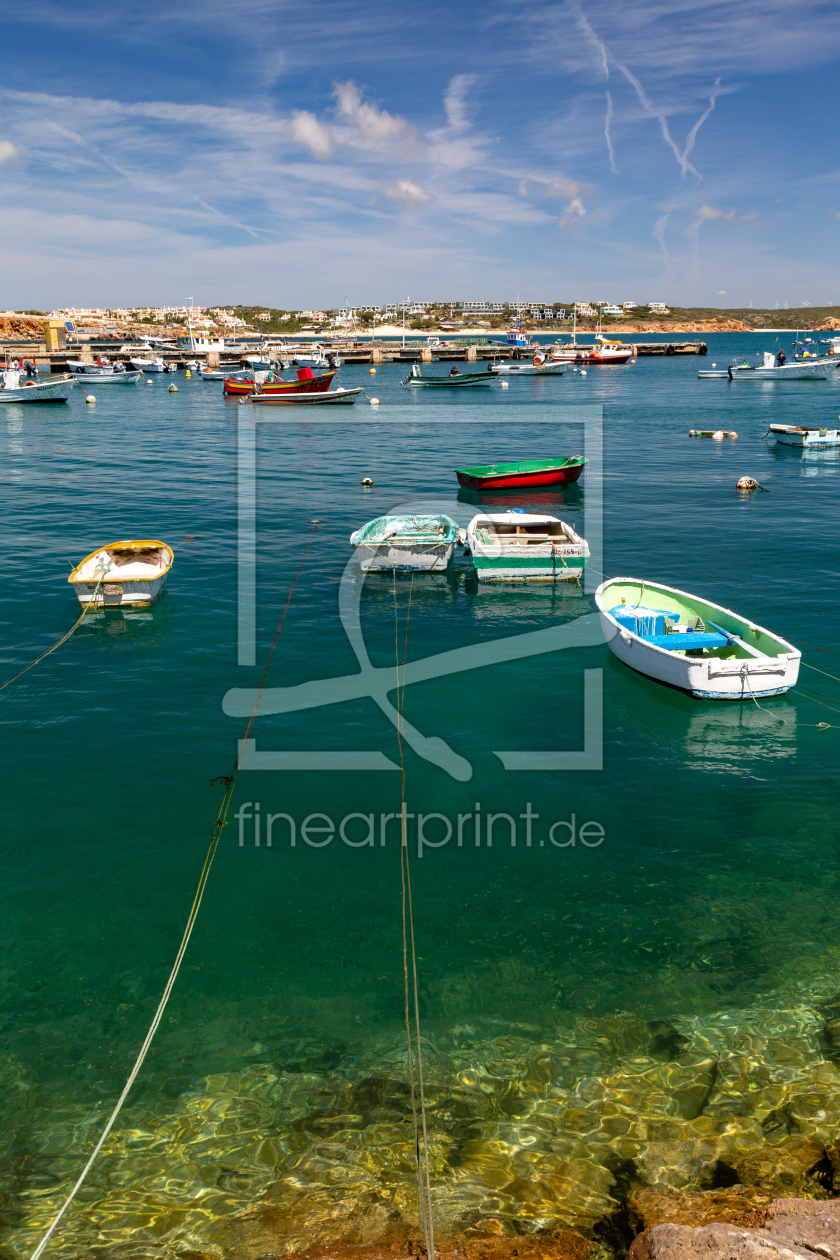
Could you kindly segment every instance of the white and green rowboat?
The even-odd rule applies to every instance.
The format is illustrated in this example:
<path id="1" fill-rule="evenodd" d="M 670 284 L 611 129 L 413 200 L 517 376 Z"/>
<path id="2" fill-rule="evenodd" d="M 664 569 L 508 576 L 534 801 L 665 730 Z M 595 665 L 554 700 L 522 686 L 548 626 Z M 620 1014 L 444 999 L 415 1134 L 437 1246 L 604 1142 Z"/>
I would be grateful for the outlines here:
<path id="1" fill-rule="evenodd" d="M 576 581 L 580 579 L 589 556 L 589 548 L 585 540 L 576 534 L 572 526 L 552 516 L 527 513 L 519 508 L 511 511 L 476 515 L 467 527 L 467 541 L 478 581 Z"/>
<path id="2" fill-rule="evenodd" d="M 656 681 L 700 699 L 725 700 L 751 700 L 785 693 L 797 682 L 801 653 L 791 643 L 728 609 L 678 589 L 655 582 L 627 577 L 618 577 L 602 584 L 595 595 L 604 634 L 612 652 L 628 667 Z"/>
<path id="3" fill-rule="evenodd" d="M 407 514 L 381 517 L 369 522 L 351 535 L 350 542 L 356 549 L 362 571 L 438 571 L 447 569 L 451 561 L 456 543 L 463 541 L 463 535 L 454 521 L 446 515 L 426 515 Z"/>

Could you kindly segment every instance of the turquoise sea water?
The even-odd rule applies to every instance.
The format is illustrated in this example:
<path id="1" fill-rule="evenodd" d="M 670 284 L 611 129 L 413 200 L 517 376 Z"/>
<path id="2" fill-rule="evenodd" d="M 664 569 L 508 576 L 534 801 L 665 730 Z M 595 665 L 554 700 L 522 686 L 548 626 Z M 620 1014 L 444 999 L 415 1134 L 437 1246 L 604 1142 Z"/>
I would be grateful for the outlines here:
<path id="1" fill-rule="evenodd" d="M 791 638 L 840 654 L 835 606 L 839 455 L 779 448 L 763 437 L 771 420 L 832 424 L 840 409 L 837 384 L 698 382 L 697 370 L 764 346 L 761 337 L 711 336 L 709 357 L 662 359 L 446 397 L 399 388 L 406 366 L 342 369 L 343 385 L 364 384 L 382 403 L 258 425 L 256 440 L 256 665 L 237 665 L 237 461 L 241 407 L 223 400 L 220 384 L 160 376 L 149 386 L 100 388 L 96 407 L 4 408 L 0 417 L 6 574 L 1 596 L 3 678 L 54 642 L 78 615 L 67 563 L 121 536 L 161 538 L 177 555 L 165 594 L 149 613 L 111 612 L 87 619 L 70 642 L 0 695 L 5 751 L 0 1122 L 6 1253 L 24 1256 L 81 1168 L 145 1034 L 183 929 L 222 791 L 209 780 L 230 771 L 246 722 L 221 709 L 228 690 L 256 686 L 314 517 L 319 519 L 268 677 L 269 689 L 358 673 L 359 664 L 337 613 L 351 530 L 403 503 L 441 507 L 463 524 L 493 498 L 458 491 L 455 466 L 581 452 L 581 418 L 603 414 L 604 482 L 520 495 L 516 502 L 597 529 L 593 506 L 603 491 L 603 571 L 651 578 L 699 593 Z M 556 1218 L 587 1226 L 614 1202 L 619 1165 L 643 1180 L 699 1185 L 717 1159 L 796 1128 L 818 1132 L 840 1091 L 820 1012 L 836 990 L 840 940 L 835 772 L 840 732 L 840 682 L 802 669 L 802 689 L 756 707 L 697 702 L 632 674 L 596 644 L 415 681 L 405 691 L 406 720 L 457 753 L 461 779 L 405 748 L 408 810 L 433 815 L 426 837 L 451 840 L 416 857 L 416 818 L 409 823 L 436 1166 L 435 1195 L 442 1226 L 493 1213 L 527 1228 Z M 399 773 L 388 771 L 244 770 L 228 827 L 178 987 L 129 1106 L 52 1250 L 277 1252 L 314 1238 L 367 1237 L 416 1214 L 406 1118 L 397 825 Z M 365 646 L 374 667 L 395 665 L 395 598 L 409 661 L 544 629 L 593 612 L 592 596 L 576 587 L 479 589 L 462 557 L 448 573 L 408 579 L 371 575 L 358 595 Z M 256 719 L 258 753 L 367 750 L 399 763 L 396 729 L 366 696 Z M 603 770 L 507 771 L 495 751 L 583 749 L 583 670 L 603 670 Z M 802 644 L 805 661 L 840 677 L 840 660 Z M 690 427 L 738 431 L 723 443 L 688 438 Z M 754 475 L 770 493 L 737 494 L 736 479 Z M 313 814 L 339 834 L 300 833 Z M 249 821 L 259 801 L 262 844 Z M 371 814 L 376 843 L 360 846 Z"/>

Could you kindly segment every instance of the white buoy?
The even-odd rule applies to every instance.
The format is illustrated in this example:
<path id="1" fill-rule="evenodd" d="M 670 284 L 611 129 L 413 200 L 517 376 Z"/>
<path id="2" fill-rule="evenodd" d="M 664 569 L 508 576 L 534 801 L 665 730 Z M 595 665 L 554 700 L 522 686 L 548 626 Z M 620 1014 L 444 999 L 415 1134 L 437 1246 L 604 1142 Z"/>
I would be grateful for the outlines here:
<path id="1" fill-rule="evenodd" d="M 712 433 L 713 440 L 723 440 L 725 436 L 724 430 L 720 430 Z"/>
<path id="2" fill-rule="evenodd" d="M 169 392 L 178 392 L 178 388 L 176 385 L 172 384 L 169 387 Z"/>
<path id="3" fill-rule="evenodd" d="M 500 384 L 501 388 L 505 389 L 509 388 L 509 382 L 505 380 L 504 380 L 500 382 Z"/>
<path id="4" fill-rule="evenodd" d="M 373 480 L 367 477 L 362 479 L 361 484 L 364 486 L 369 487 L 373 485 Z"/>
<path id="5" fill-rule="evenodd" d="M 146 384 L 148 385 L 152 385 L 154 381 L 150 378 L 146 378 Z"/>
<path id="6" fill-rule="evenodd" d="M 587 374 L 586 370 L 585 369 L 581 369 L 580 374 L 582 376 L 586 376 Z"/>
<path id="7" fill-rule="evenodd" d="M 714 370 L 715 369 L 717 365 L 713 362 L 711 366 Z"/>
<path id="8" fill-rule="evenodd" d="M 87 404 L 96 404 L 96 399 L 95 395 L 87 394 L 85 400 Z"/>
<path id="9" fill-rule="evenodd" d="M 380 405 L 380 399 L 371 397 L 369 400 L 369 405 L 375 407 Z"/>

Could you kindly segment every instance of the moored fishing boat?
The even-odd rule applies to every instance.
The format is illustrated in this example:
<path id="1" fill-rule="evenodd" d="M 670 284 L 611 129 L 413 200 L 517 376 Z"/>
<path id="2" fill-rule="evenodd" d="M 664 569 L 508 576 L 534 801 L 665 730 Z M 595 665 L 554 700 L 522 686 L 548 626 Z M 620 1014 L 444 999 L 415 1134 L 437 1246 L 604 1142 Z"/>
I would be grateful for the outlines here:
<path id="1" fill-rule="evenodd" d="M 416 387 L 447 388 L 459 388 L 488 387 L 493 384 L 493 376 L 491 372 L 451 374 L 443 377 L 423 377 L 418 366 L 414 364 L 409 375 L 401 384 Z"/>
<path id="2" fill-rule="evenodd" d="M 166 365 L 163 359 L 159 355 L 152 359 L 142 358 L 132 358 L 129 360 L 132 367 L 136 370 L 146 373 L 163 373 L 166 369 Z"/>
<path id="3" fill-rule="evenodd" d="M 467 541 L 478 581 L 576 581 L 580 579 L 589 556 L 589 546 L 570 525 L 553 516 L 528 513 L 519 508 L 507 512 L 480 514 L 474 517 L 467 529 Z"/>
<path id="4" fill-rule="evenodd" d="M 245 395 L 255 391 L 265 394 L 296 393 L 318 393 L 327 392 L 336 375 L 335 370 L 316 376 L 312 372 L 310 368 L 298 370 L 298 380 L 288 381 L 277 378 L 272 379 L 272 374 L 254 373 L 250 377 L 246 374 L 238 374 L 226 377 L 224 385 L 225 394 Z"/>
<path id="5" fill-rule="evenodd" d="M 334 390 L 323 392 L 310 392 L 252 393 L 240 399 L 241 403 L 249 403 L 268 405 L 292 405 L 296 404 L 317 405 L 353 405 L 359 395 L 364 392 L 363 386 L 347 389 L 339 387 Z"/>
<path id="6" fill-rule="evenodd" d="M 770 424 L 769 433 L 780 443 L 800 448 L 817 449 L 825 449 L 840 446 L 840 429 L 833 429 L 805 426 Z"/>
<path id="7" fill-rule="evenodd" d="M 478 466 L 455 470 L 459 483 L 463 487 L 481 490 L 489 490 L 532 487 L 577 482 L 587 462 L 585 457 L 577 456 L 564 459 L 521 461 Z"/>
<path id="8" fill-rule="evenodd" d="M 502 363 L 492 362 L 487 369 L 491 372 L 500 375 L 535 376 L 562 376 L 566 370 L 564 364 L 551 362 L 546 360 L 538 361 L 536 354 L 532 363 Z"/>
<path id="9" fill-rule="evenodd" d="M 610 339 L 598 334 L 593 345 L 581 345 L 577 343 L 575 335 L 570 343 L 557 343 L 549 349 L 551 362 L 568 362 L 583 365 L 625 365 L 632 357 L 634 347 L 623 344 L 620 340 Z"/>
<path id="10" fill-rule="evenodd" d="M 80 603 L 108 607 L 140 607 L 150 605 L 163 591 L 174 557 L 172 549 L 158 540 L 123 540 L 102 547 L 91 553 L 74 568 L 68 578 L 76 593 Z"/>
<path id="11" fill-rule="evenodd" d="M 369 522 L 350 536 L 350 542 L 355 548 L 363 571 L 385 570 L 390 571 L 444 571 L 450 564 L 456 543 L 463 541 L 463 534 L 452 519 L 442 514 L 433 515 L 404 514 L 381 517 Z"/>
<path id="12" fill-rule="evenodd" d="M 10 368 L 0 372 L 0 403 L 55 404 L 67 402 L 75 386 L 75 378 L 70 374 L 63 374 L 59 377 L 42 383 L 29 379 L 21 385 L 21 370 Z"/>
<path id="13" fill-rule="evenodd" d="M 801 653 L 788 642 L 726 608 L 680 590 L 659 583 L 619 576 L 600 585 L 595 595 L 604 635 L 612 652 L 627 666 L 658 682 L 698 698 L 721 700 L 742 700 L 782 694 L 797 682 Z"/>
<path id="14" fill-rule="evenodd" d="M 732 364 L 727 371 L 729 379 L 741 381 L 772 380 L 827 380 L 840 370 L 840 358 L 833 356 L 820 357 L 813 355 L 806 350 L 800 354 L 796 353 L 792 361 L 786 361 L 784 357 L 771 352 L 763 352 L 762 364 L 752 365 L 745 360 L 739 364 Z"/>

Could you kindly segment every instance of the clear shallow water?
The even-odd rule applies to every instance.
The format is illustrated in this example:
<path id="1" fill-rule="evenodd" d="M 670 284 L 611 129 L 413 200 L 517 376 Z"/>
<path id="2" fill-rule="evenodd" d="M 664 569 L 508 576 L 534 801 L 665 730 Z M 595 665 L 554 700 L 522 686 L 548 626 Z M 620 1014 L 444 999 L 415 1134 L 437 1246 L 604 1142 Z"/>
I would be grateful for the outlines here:
<path id="1" fill-rule="evenodd" d="M 434 500 L 465 525 L 479 500 L 456 487 L 454 467 L 496 459 L 579 453 L 580 431 L 556 405 L 604 406 L 604 571 L 653 577 L 731 606 L 778 632 L 840 653 L 834 607 L 838 456 L 778 449 L 762 438 L 771 420 L 830 424 L 840 409 L 836 384 L 698 382 L 697 369 L 756 349 L 759 338 L 713 336 L 709 358 L 641 359 L 636 365 L 445 398 L 399 388 L 405 366 L 343 369 L 343 384 L 363 383 L 383 401 L 378 414 L 363 403 L 334 421 L 304 416 L 257 429 L 257 666 L 237 667 L 236 509 L 237 405 L 225 404 L 217 383 L 101 388 L 96 407 L 6 408 L 0 415 L 7 578 L 2 593 L 3 677 L 62 635 L 77 614 L 66 563 L 119 536 L 160 537 L 177 551 L 166 594 L 149 614 L 96 616 L 64 647 L 0 696 L 6 775 L 0 1026 L 5 1084 L 0 1096 L 7 1249 L 23 1255 L 79 1170 L 136 1053 L 176 950 L 221 793 L 209 779 L 229 772 L 245 723 L 221 711 L 227 690 L 255 686 L 314 516 L 321 520 L 274 658 L 269 687 L 355 673 L 359 667 L 338 616 L 338 586 L 352 529 L 400 503 Z M 453 1226 L 471 1212 L 587 1224 L 609 1209 L 617 1166 L 632 1158 L 639 1178 L 691 1184 L 719 1159 L 797 1126 L 817 1133 L 840 1088 L 822 1029 L 840 947 L 835 770 L 838 731 L 815 728 L 836 715 L 796 692 L 766 703 L 767 710 L 694 701 L 630 674 L 601 645 L 547 654 L 411 684 L 405 717 L 425 735 L 441 737 L 473 770 L 462 782 L 406 749 L 408 809 L 464 822 L 462 844 L 427 850 L 413 871 L 437 1160 L 436 1201 L 442 1222 Z M 397 773 L 243 772 L 236 799 L 295 819 L 297 845 L 278 819 L 270 849 L 228 827 L 181 979 L 130 1106 L 55 1251 L 107 1244 L 156 1254 L 166 1247 L 259 1255 L 317 1237 L 371 1236 L 397 1214 L 414 1220 L 401 1024 L 398 854 L 393 820 L 380 846 L 380 818 L 400 807 Z M 408 660 L 563 623 L 594 607 L 579 589 L 478 590 L 463 563 L 413 583 Z M 369 749 L 398 762 L 396 731 L 369 697 L 256 721 L 258 750 Z M 583 669 L 604 669 L 604 771 L 506 772 L 493 749 L 575 750 L 583 747 Z M 365 643 L 374 666 L 394 663 L 394 584 L 374 576 L 360 594 Z M 302 844 L 299 826 L 310 815 L 374 814 L 375 847 Z M 592 483 L 519 500 L 581 523 Z M 604 828 L 600 847 L 550 845 L 548 825 L 572 818 Z M 516 848 L 499 820 L 491 847 L 473 844 L 476 805 L 517 822 Z M 803 689 L 840 710 L 840 684 L 803 669 Z M 688 428 L 736 429 L 736 442 L 690 440 Z M 742 497 L 733 485 L 747 473 L 771 491 Z M 805 659 L 833 673 L 832 658 L 804 647 Z M 539 815 L 528 847 L 522 813 Z M 367 824 L 357 817 L 346 836 L 361 840 Z M 403 614 L 410 584 L 396 583 Z"/>

